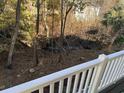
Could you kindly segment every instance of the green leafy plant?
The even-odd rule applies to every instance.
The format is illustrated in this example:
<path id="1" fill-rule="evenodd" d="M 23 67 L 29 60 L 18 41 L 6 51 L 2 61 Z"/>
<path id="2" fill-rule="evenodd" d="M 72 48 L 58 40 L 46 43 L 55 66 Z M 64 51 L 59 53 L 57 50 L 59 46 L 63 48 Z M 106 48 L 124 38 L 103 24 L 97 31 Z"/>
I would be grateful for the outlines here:
<path id="1" fill-rule="evenodd" d="M 115 41 L 119 36 L 122 31 L 124 24 L 124 17 L 122 13 L 123 7 L 122 5 L 118 4 L 114 6 L 111 10 L 112 11 L 110 11 L 105 14 L 104 15 L 102 22 L 103 26 L 104 25 L 109 29 L 107 30 L 111 32 L 111 38 L 112 36 L 111 41 L 108 47 L 108 50 L 111 51 L 112 47 L 112 46 Z M 117 40 L 122 40 L 123 39 L 119 39 Z M 121 41 L 117 41 L 119 42 Z"/>
<path id="2" fill-rule="evenodd" d="M 115 41 L 115 43 L 120 45 L 123 44 L 124 44 L 124 35 L 122 35 L 118 37 Z"/>
<path id="3" fill-rule="evenodd" d="M 122 15 L 121 14 L 122 7 L 118 5 L 114 7 L 113 6 L 112 10 L 105 14 L 104 15 L 102 22 L 102 24 L 106 26 L 107 27 L 108 26 L 112 26 L 113 31 L 117 31 L 121 29 L 124 25 L 124 19 Z"/>

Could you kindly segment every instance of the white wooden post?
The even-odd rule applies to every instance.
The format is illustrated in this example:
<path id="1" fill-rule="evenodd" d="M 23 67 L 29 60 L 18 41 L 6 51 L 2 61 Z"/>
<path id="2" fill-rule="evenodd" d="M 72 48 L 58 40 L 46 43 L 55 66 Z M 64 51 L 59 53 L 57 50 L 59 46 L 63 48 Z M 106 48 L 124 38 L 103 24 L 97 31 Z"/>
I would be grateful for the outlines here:
<path id="1" fill-rule="evenodd" d="M 91 90 L 91 93 L 98 93 L 98 88 L 101 82 L 102 77 L 104 73 L 106 65 L 108 61 L 108 59 L 106 55 L 102 54 L 101 55 L 100 54 L 98 58 L 101 62 L 102 61 L 98 66 L 97 72 L 95 77 L 94 82 L 92 86 L 93 86 Z"/>

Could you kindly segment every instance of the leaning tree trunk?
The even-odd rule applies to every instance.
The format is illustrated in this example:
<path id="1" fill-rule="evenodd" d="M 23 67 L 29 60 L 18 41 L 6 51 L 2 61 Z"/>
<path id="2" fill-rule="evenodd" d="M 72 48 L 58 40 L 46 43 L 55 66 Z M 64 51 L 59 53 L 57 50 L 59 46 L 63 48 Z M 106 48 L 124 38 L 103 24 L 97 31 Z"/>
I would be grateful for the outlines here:
<path id="1" fill-rule="evenodd" d="M 63 35 L 64 37 L 65 28 L 68 15 L 73 7 L 73 6 L 72 4 L 69 8 L 68 10 L 67 8 L 65 15 L 63 19 L 63 28 L 62 29 Z"/>
<path id="2" fill-rule="evenodd" d="M 110 43 L 108 47 L 108 51 L 111 51 L 112 50 L 112 46 L 119 35 L 120 33 L 120 31 L 117 31 L 113 36 Z"/>
<path id="3" fill-rule="evenodd" d="M 21 0 L 19 0 L 17 1 L 16 12 L 16 19 L 15 32 L 13 36 L 10 49 L 8 57 L 8 61 L 7 66 L 9 68 L 11 68 L 12 64 L 12 58 L 13 54 L 16 41 L 19 29 L 20 13 L 21 4 Z"/>

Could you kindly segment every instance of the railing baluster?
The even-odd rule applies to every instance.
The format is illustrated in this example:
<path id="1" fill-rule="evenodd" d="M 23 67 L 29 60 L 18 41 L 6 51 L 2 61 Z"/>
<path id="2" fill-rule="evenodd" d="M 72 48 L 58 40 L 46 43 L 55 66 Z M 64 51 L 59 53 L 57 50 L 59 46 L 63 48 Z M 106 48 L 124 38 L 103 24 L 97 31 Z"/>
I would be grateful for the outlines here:
<path id="1" fill-rule="evenodd" d="M 111 83 L 111 81 L 114 69 L 115 65 L 117 59 L 114 59 L 110 68 L 110 72 L 106 83 L 107 84 Z"/>
<path id="2" fill-rule="evenodd" d="M 122 72 L 121 72 L 124 77 L 124 64 L 123 62 L 123 67 Z"/>
<path id="3" fill-rule="evenodd" d="M 91 86 L 93 86 L 91 90 L 91 93 L 98 93 L 98 89 L 101 82 L 102 77 L 104 73 L 106 65 L 108 61 L 108 59 L 106 55 L 103 54 L 99 56 L 99 59 L 102 63 L 98 65 L 97 73 L 96 74 L 93 85 Z"/>
<path id="4" fill-rule="evenodd" d="M 121 69 L 119 72 L 119 74 L 117 78 L 124 76 L 124 59 L 123 57 Z"/>
<path id="5" fill-rule="evenodd" d="M 67 89 L 66 88 L 66 93 L 70 93 L 71 85 L 72 80 L 72 76 L 68 78 Z"/>
<path id="6" fill-rule="evenodd" d="M 39 89 L 39 93 L 45 93 L 43 91 L 43 87 Z"/>
<path id="7" fill-rule="evenodd" d="M 123 57 L 120 57 L 120 59 L 116 68 L 117 68 L 115 73 L 114 76 L 114 80 L 113 81 L 117 80 L 117 78 L 119 74 L 121 67 Z"/>
<path id="8" fill-rule="evenodd" d="M 111 70 L 113 66 L 113 59 L 110 64 L 110 66 L 107 73 L 105 80 L 103 84 L 105 86 L 109 81 L 108 80 L 110 76 Z"/>
<path id="9" fill-rule="evenodd" d="M 93 69 L 94 68 L 90 68 L 88 74 L 85 85 L 84 89 L 84 93 L 87 93 L 88 89 L 88 85 L 90 81 L 91 73 Z"/>
<path id="10" fill-rule="evenodd" d="M 76 74 L 74 85 L 73 90 L 73 92 L 71 93 L 76 93 L 78 84 L 79 78 L 80 73 Z"/>
<path id="11" fill-rule="evenodd" d="M 79 88 L 78 93 L 82 93 L 84 82 L 86 75 L 86 71 L 83 71 L 82 73 L 81 80 Z"/>
<path id="12" fill-rule="evenodd" d="M 59 93 L 62 93 L 63 91 L 63 86 L 64 80 L 60 80 L 59 85 Z"/>
<path id="13" fill-rule="evenodd" d="M 54 93 L 54 83 L 51 83 L 50 86 L 50 93 Z"/>
<path id="14" fill-rule="evenodd" d="M 107 64 L 105 71 L 103 76 L 99 87 L 100 87 L 100 88 L 105 86 L 105 82 L 104 84 L 106 77 L 107 73 L 108 75 L 108 70 L 110 66 L 111 62 L 109 61 Z"/>
<path id="15" fill-rule="evenodd" d="M 115 72 L 118 61 L 118 58 L 114 60 L 113 64 L 110 75 L 108 80 L 109 82 L 107 83 L 111 82 L 110 83 L 113 81 L 114 73 Z"/>
<path id="16" fill-rule="evenodd" d="M 88 93 L 91 93 L 91 90 L 93 86 L 92 87 L 96 73 L 98 67 L 96 66 L 94 69 L 91 81 L 89 87 Z"/>

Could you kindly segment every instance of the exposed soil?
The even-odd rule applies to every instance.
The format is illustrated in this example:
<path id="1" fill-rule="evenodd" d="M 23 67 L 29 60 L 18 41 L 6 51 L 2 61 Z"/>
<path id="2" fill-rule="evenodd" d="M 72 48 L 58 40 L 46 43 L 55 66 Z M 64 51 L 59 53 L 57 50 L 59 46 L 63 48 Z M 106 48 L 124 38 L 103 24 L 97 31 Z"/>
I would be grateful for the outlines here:
<path id="1" fill-rule="evenodd" d="M 45 44 L 41 41 L 39 41 L 38 55 L 39 57 L 39 65 L 36 66 L 36 63 L 33 62 L 33 49 L 25 46 L 23 46 L 16 50 L 13 57 L 12 69 L 10 70 L 5 68 L 5 67 L 7 60 L 8 52 L 4 51 L 0 53 L 0 89 L 3 89 L 17 85 L 22 83 L 28 81 L 47 75 L 51 73 L 56 72 L 69 67 L 86 62 L 93 59 L 98 57 L 99 54 L 106 53 L 105 51 L 104 53 L 102 46 L 101 48 L 100 42 L 96 42 L 90 41 L 82 40 L 79 38 L 69 37 L 71 36 L 67 37 L 66 38 L 67 42 L 64 43 L 63 49 L 60 48 L 62 47 L 57 47 L 57 45 L 53 43 L 54 48 L 51 48 L 51 45 L 47 44 Z M 44 46 L 40 45 L 43 43 Z M 56 39 L 52 41 L 55 42 Z"/>

